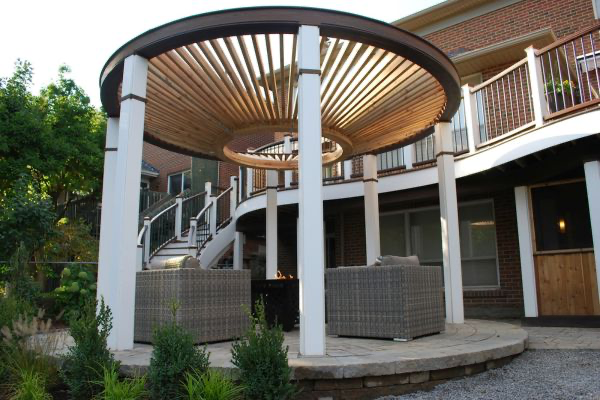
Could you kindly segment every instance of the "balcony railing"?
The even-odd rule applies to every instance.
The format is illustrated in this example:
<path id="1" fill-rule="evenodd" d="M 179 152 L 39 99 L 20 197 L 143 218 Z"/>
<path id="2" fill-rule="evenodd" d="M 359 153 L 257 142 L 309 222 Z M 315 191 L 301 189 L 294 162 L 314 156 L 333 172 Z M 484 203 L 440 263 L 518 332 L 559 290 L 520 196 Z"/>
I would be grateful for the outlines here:
<path id="1" fill-rule="evenodd" d="M 588 107 L 600 104 L 600 22 L 591 27 L 564 38 L 540 50 L 527 49 L 525 58 L 503 71 L 475 87 L 463 86 L 463 96 L 459 107 L 451 122 L 453 142 L 455 155 L 470 154 L 478 151 L 483 146 L 487 146 L 521 132 L 540 127 L 548 120 Z M 380 175 L 399 173 L 418 166 L 424 167 L 435 163 L 436 152 L 433 134 L 421 139 L 410 146 L 387 151 L 377 155 L 377 164 Z M 355 157 L 349 161 L 334 164 L 323 168 L 324 185 L 362 176 L 362 157 Z M 240 176 L 247 177 L 242 194 L 254 195 L 262 192 L 266 186 L 265 170 L 245 169 Z M 255 151 L 272 152 L 285 152 L 284 140 L 261 147 Z M 289 151 L 297 151 L 297 141 L 292 139 Z M 297 177 L 297 171 L 293 171 L 292 176 Z"/>

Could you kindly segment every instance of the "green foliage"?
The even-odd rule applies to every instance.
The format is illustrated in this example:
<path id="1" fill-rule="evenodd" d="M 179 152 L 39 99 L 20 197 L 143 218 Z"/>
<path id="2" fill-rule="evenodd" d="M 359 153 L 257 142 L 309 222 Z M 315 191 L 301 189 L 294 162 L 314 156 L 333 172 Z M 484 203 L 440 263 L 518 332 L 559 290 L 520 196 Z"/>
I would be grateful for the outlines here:
<path id="1" fill-rule="evenodd" d="M 80 313 L 72 315 L 70 319 L 70 332 L 75 344 L 69 348 L 61 371 L 61 376 L 68 387 L 71 397 L 77 400 L 89 399 L 102 392 L 102 382 L 105 368 L 110 368 L 116 362 L 107 347 L 107 339 L 112 327 L 112 315 L 110 310 L 101 299 L 98 308 L 95 301 L 91 301 L 85 304 Z"/>
<path id="2" fill-rule="evenodd" d="M 103 379 L 102 384 L 104 389 L 97 398 L 99 400 L 135 400 L 145 398 L 147 395 L 147 390 L 145 389 L 146 381 L 146 375 L 134 378 L 126 378 L 122 380 L 119 379 L 118 366 L 114 364 L 107 368 L 105 367 L 103 371 Z"/>
<path id="3" fill-rule="evenodd" d="M 20 371 L 19 383 L 10 386 L 10 393 L 9 400 L 52 400 L 52 396 L 46 391 L 46 384 L 43 378 L 40 374 L 27 370 Z"/>
<path id="4" fill-rule="evenodd" d="M 0 296 L 0 329 L 6 326 L 11 330 L 13 327 L 13 321 L 15 321 L 19 315 L 33 316 L 35 312 L 33 305 L 29 302 L 22 299 L 16 296 L 10 295 L 8 296 Z"/>
<path id="5" fill-rule="evenodd" d="M 72 220 L 65 218 L 58 220 L 54 228 L 53 234 L 48 238 L 36 254 L 36 260 L 41 261 L 81 261 L 92 262 L 98 260 L 98 240 L 90 234 L 90 227 L 80 220 Z"/>
<path id="6" fill-rule="evenodd" d="M 173 322 L 155 329 L 153 336 L 153 350 L 148 372 L 150 393 L 153 399 L 161 399 L 178 398 L 183 394 L 181 382 L 185 379 L 186 374 L 195 371 L 201 374 L 208 370 L 209 364 L 209 355 L 204 347 L 196 347 L 190 333 L 176 324 L 175 319 L 177 304 L 172 304 Z"/>
<path id="7" fill-rule="evenodd" d="M 237 400 L 241 398 L 243 391 L 243 387 L 236 385 L 233 381 L 217 371 L 211 370 L 201 374 L 196 371 L 189 372 L 185 374 L 185 380 L 183 384 L 185 394 L 184 399 L 187 400 Z"/>
<path id="8" fill-rule="evenodd" d="M 293 398 L 298 392 L 297 387 L 290 382 L 291 369 L 288 365 L 288 347 L 283 347 L 284 337 L 281 326 L 270 327 L 266 320 L 263 300 L 258 300 L 255 306 L 255 315 L 249 315 L 250 321 L 250 326 L 244 337 L 232 345 L 232 363 L 240 369 L 240 380 L 244 388 L 245 398 L 260 400 L 283 400 Z"/>
<path id="9" fill-rule="evenodd" d="M 64 268 L 61 274 L 60 286 L 55 289 L 58 304 L 64 309 L 66 315 L 69 316 L 94 300 L 96 295 L 96 283 L 95 272 L 90 265 L 73 264 Z"/>
<path id="10" fill-rule="evenodd" d="M 546 85 L 546 90 L 550 93 L 554 92 L 558 95 L 562 95 L 563 91 L 565 95 L 570 95 L 573 88 L 574 83 L 568 80 L 560 81 L 560 79 L 552 80 L 549 76 Z"/>

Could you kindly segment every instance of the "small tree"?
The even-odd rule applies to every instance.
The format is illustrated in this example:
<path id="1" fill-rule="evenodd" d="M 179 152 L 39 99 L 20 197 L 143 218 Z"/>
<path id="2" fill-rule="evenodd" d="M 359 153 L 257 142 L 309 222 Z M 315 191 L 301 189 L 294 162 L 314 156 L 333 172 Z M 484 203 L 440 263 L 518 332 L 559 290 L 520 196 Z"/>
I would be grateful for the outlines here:
<path id="1" fill-rule="evenodd" d="M 284 337 L 281 325 L 270 327 L 266 320 L 263 300 L 258 300 L 255 306 L 255 315 L 249 314 L 250 326 L 244 337 L 232 345 L 232 363 L 240 369 L 240 379 L 246 398 L 260 400 L 283 400 L 293 398 L 298 391 L 295 385 L 290 382 L 291 369 L 288 364 L 288 347 L 283 345 Z"/>
<path id="2" fill-rule="evenodd" d="M 115 361 L 113 356 L 107 348 L 107 339 L 112 327 L 112 315 L 110 310 L 101 299 L 98 309 L 95 301 L 89 301 L 78 314 L 73 314 L 70 320 L 70 332 L 75 344 L 69 348 L 68 352 L 64 359 L 61 375 L 68 387 L 71 397 L 77 400 L 90 399 L 100 394 L 103 389 L 102 385 L 104 370 L 112 368 Z"/>

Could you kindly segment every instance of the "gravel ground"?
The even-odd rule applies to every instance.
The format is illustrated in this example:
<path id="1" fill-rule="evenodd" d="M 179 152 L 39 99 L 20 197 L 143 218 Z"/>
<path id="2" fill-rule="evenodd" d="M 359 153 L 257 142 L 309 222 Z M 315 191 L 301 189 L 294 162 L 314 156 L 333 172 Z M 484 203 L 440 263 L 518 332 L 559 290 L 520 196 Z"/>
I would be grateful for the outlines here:
<path id="1" fill-rule="evenodd" d="M 437 386 L 429 392 L 418 392 L 397 397 L 391 396 L 383 397 L 377 400 L 436 399 L 452 400 L 465 399 L 541 399 L 545 400 L 556 399 L 600 399 L 600 351 L 586 350 L 536 350 L 526 352 L 502 368 L 493 370 L 474 376 L 448 382 Z"/>

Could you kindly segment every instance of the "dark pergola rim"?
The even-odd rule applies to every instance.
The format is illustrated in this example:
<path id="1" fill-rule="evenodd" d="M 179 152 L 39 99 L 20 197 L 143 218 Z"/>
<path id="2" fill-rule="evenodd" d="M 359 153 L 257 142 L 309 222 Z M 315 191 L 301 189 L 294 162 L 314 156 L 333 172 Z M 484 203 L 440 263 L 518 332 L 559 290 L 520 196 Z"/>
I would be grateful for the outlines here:
<path id="1" fill-rule="evenodd" d="M 439 120 L 449 122 L 459 108 L 461 95 L 459 75 L 453 63 L 443 52 L 420 37 L 389 24 L 374 19 L 343 12 L 323 9 L 302 7 L 273 7 L 269 6 L 224 10 L 201 14 L 174 21 L 150 30 L 131 40 L 116 51 L 109 59 L 103 67 L 100 78 L 101 101 L 109 117 L 119 117 L 120 103 L 117 93 L 122 77 L 124 59 L 135 54 L 149 59 L 176 48 L 206 40 L 239 35 L 279 33 L 295 34 L 301 25 L 319 26 L 321 35 L 365 43 L 395 53 L 416 63 L 426 70 L 440 82 L 447 96 L 447 104 Z M 146 140 L 164 147 L 165 143 L 159 139 L 146 134 Z M 433 131 L 429 127 L 417 136 L 422 137 Z M 177 148 L 178 152 L 200 156 L 185 149 Z"/>

